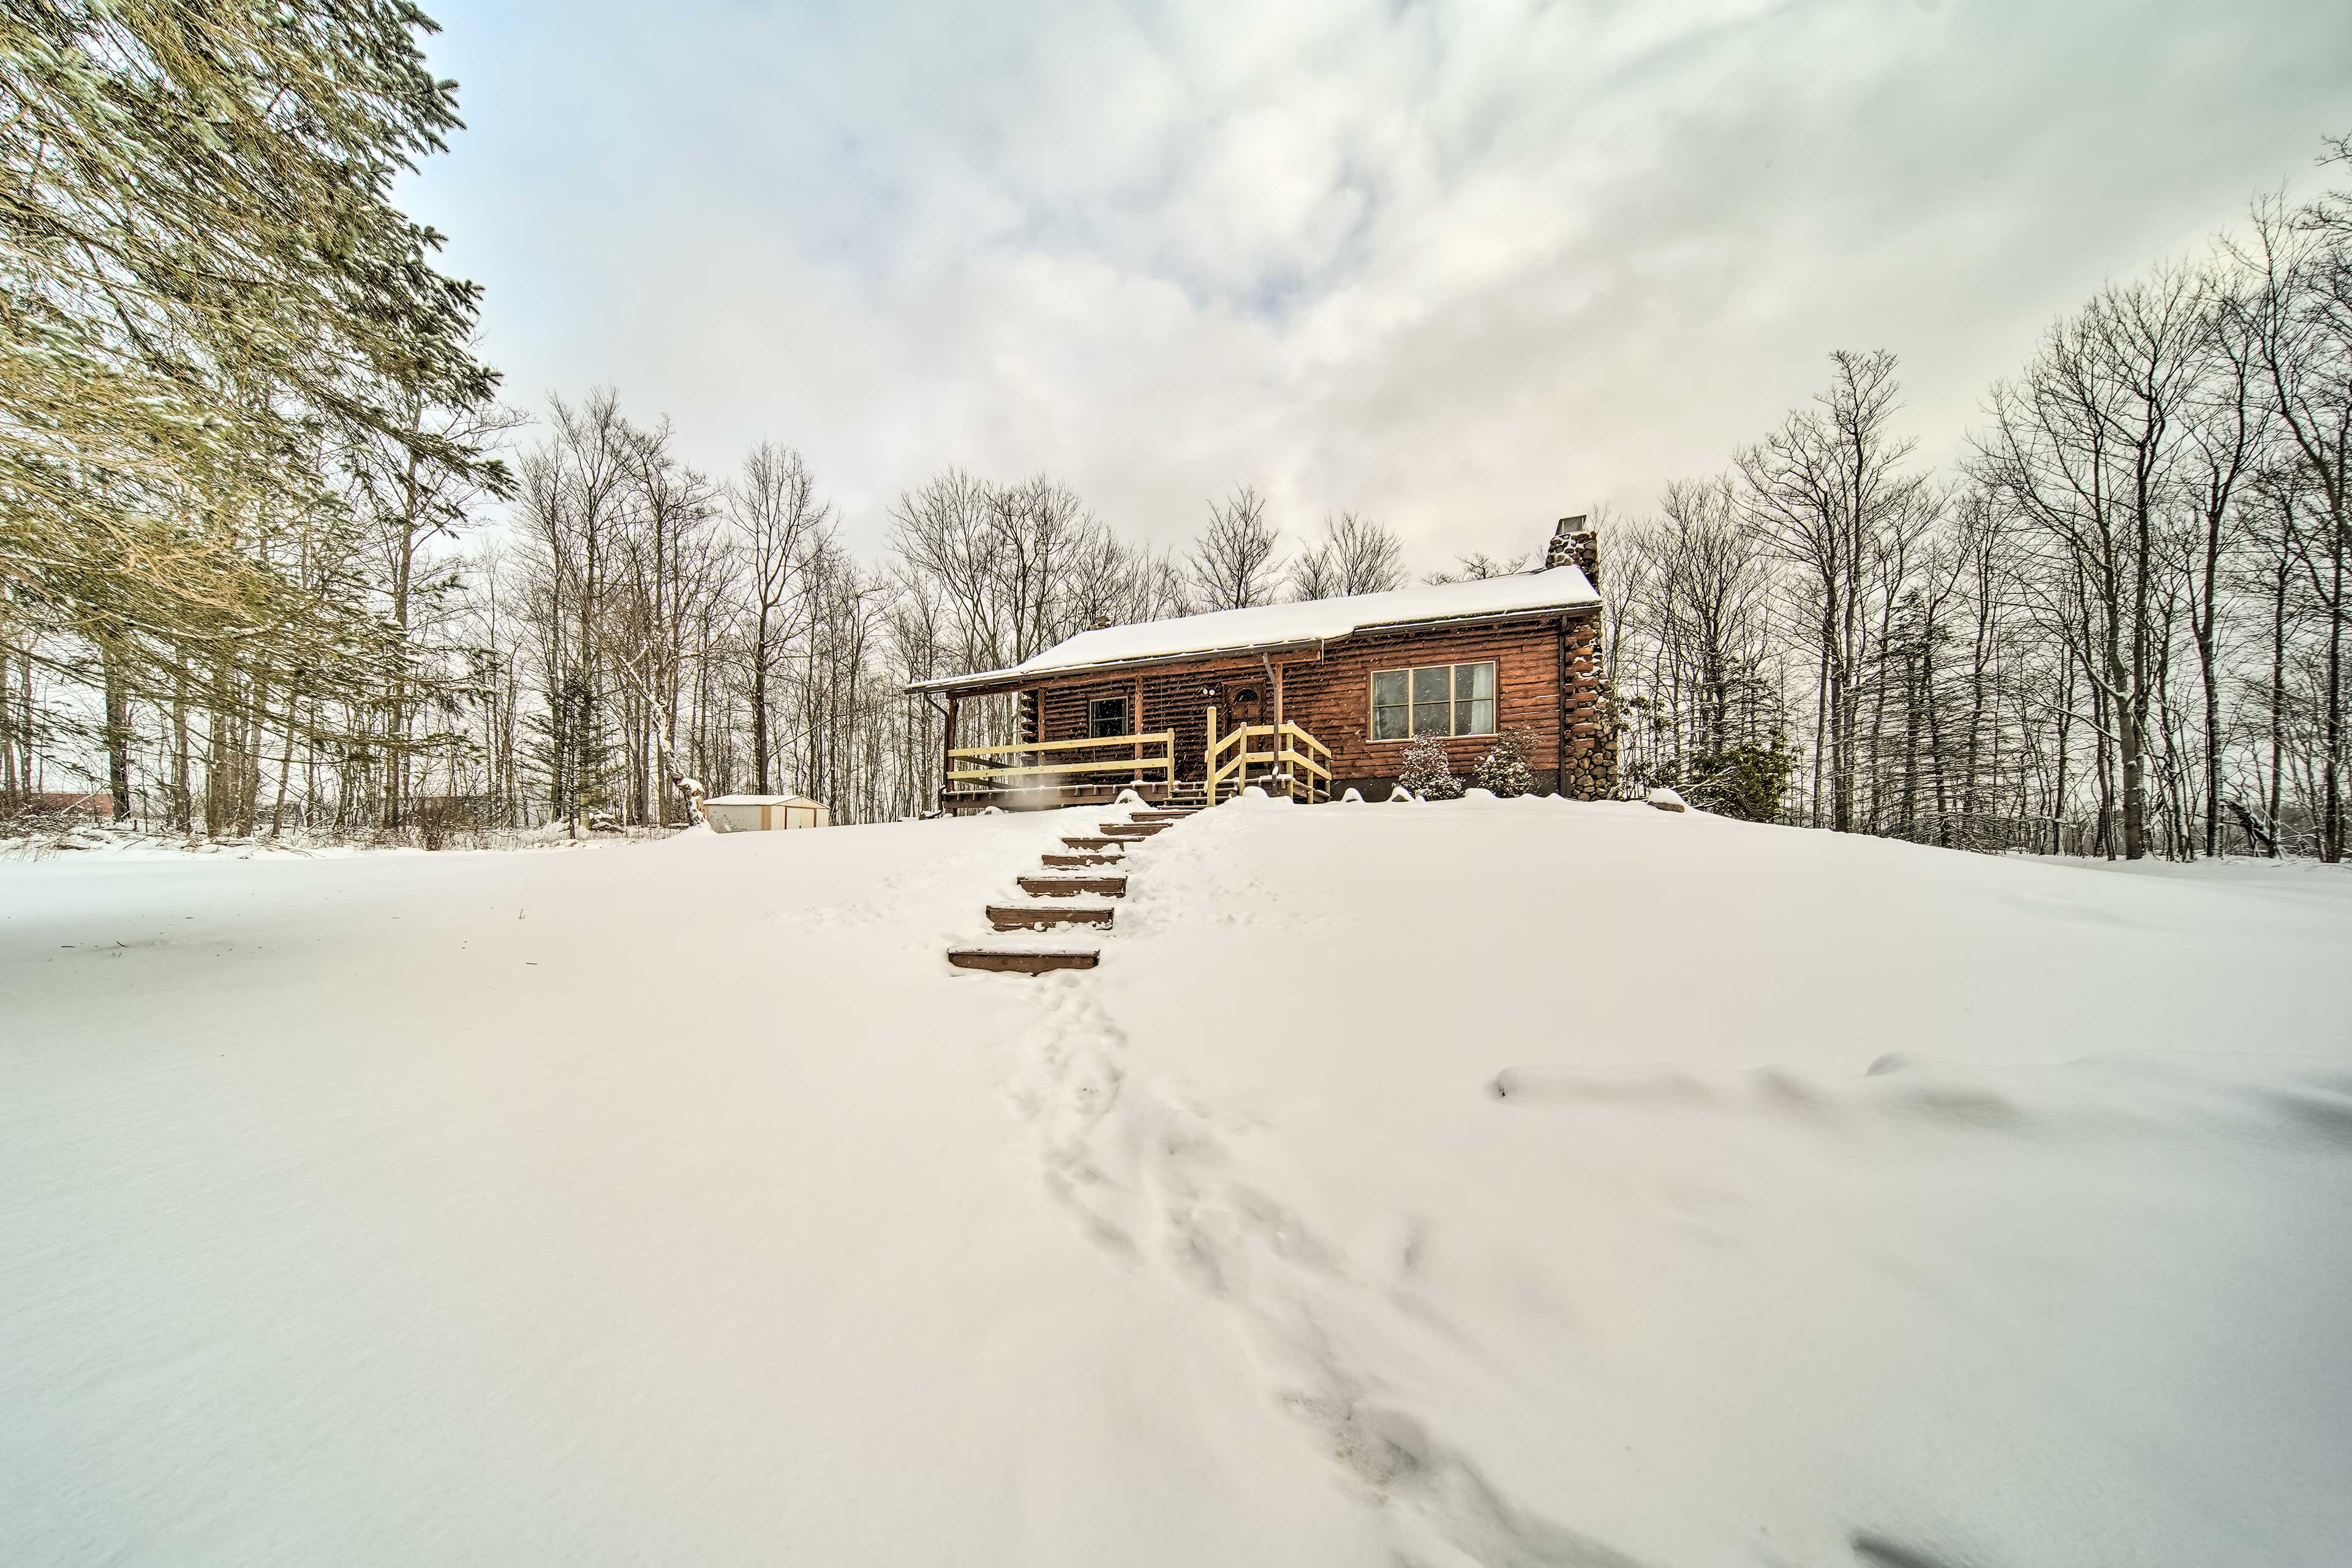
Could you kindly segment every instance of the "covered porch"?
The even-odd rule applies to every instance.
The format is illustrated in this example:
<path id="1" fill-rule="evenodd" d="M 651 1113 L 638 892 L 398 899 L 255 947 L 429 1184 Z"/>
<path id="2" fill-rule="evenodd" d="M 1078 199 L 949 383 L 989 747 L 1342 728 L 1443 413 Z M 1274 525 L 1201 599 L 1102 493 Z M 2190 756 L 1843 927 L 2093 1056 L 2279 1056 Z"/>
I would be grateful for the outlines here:
<path id="1" fill-rule="evenodd" d="M 1126 789 L 1154 804 L 1213 805 L 1254 785 L 1307 803 L 1331 797 L 1331 759 L 1328 745 L 1284 714 L 1282 666 L 1262 657 L 1258 660 L 1076 671 L 1057 679 L 1016 681 L 978 677 L 930 684 L 945 706 L 940 809 L 957 815 L 992 806 L 1013 811 L 1107 802 Z M 977 698 L 1013 696 L 1018 738 L 999 743 L 973 743 L 967 706 Z"/>

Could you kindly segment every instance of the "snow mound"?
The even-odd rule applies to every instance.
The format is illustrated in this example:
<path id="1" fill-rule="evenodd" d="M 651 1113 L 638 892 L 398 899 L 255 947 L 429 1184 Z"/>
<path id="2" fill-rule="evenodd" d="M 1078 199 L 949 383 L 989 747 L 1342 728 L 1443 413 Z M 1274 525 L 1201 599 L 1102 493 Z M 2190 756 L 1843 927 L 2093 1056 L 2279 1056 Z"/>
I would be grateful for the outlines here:
<path id="1" fill-rule="evenodd" d="M 2127 868 L 2027 862 L 1545 797 L 1326 813 L 1254 795 L 1135 845 L 1099 970 L 1026 981 L 950 971 L 943 950 L 989 937 L 983 910 L 1103 808 L 720 838 L 698 831 L 620 854 L 59 858 L 0 867 L 1 1562 L 646 1563 L 1867 1564 L 2331 1563 L 2352 1536 L 2352 1387 L 2341 1306 L 2352 1286 L 2352 1042 L 2345 1032 L 2352 876 L 2308 868 Z"/>
<path id="2" fill-rule="evenodd" d="M 2322 949 L 2352 932 L 2352 878 L 2306 868 L 2217 867 L 2179 873 L 2003 860 L 1601 803 L 1461 801 L 1404 814 L 1307 814 L 1295 824 L 1222 816 L 1167 846 L 1125 915 L 1133 948 L 1101 985 L 1121 1091 L 1063 1161 L 1100 1170 L 1068 1195 L 1166 1273 L 1224 1302 L 1259 1348 L 1276 1404 L 1313 1412 L 1311 1439 L 1356 1474 L 1376 1437 L 1408 1456 L 1376 1489 L 1424 1536 L 1473 1561 L 1750 1561 L 1913 1563 L 2321 1561 L 2352 1534 L 2352 1502 L 2328 1477 L 2352 1445 L 2352 1373 L 2326 1329 L 2352 1265 L 2330 1210 L 2352 1201 L 2352 1045 L 2339 1021 L 2351 990 Z M 1309 1017 L 1315 1026 L 1236 1049 L 1193 1026 L 1202 975 L 1216 975 L 1220 1016 Z"/>

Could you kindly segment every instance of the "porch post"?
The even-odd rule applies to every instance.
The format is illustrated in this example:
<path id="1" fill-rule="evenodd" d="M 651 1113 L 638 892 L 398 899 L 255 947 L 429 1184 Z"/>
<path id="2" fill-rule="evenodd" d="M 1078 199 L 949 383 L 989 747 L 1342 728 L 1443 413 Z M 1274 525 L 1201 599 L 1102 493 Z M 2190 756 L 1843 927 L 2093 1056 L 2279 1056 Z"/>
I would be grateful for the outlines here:
<path id="1" fill-rule="evenodd" d="M 1145 729 L 1143 719 L 1144 680 L 1139 671 L 1135 679 L 1133 709 L 1131 714 L 1130 732 L 1139 737 L 1131 748 L 1135 764 L 1134 780 L 1138 784 L 1142 782 L 1141 763 L 1143 757 L 1143 746 L 1139 738 Z"/>
<path id="2" fill-rule="evenodd" d="M 1284 666 L 1272 666 L 1273 676 L 1272 689 L 1272 767 L 1270 780 L 1286 782 L 1289 777 L 1282 755 L 1284 749 Z M 1286 791 L 1292 786 L 1286 784 Z"/>
<path id="3" fill-rule="evenodd" d="M 1204 710 L 1203 775 L 1203 798 L 1206 805 L 1216 805 L 1213 777 L 1216 764 L 1215 752 L 1218 737 L 1217 710 L 1214 705 L 1207 705 Z"/>
<path id="4" fill-rule="evenodd" d="M 950 783 L 948 776 L 953 770 L 952 753 L 957 744 L 960 701 L 958 695 L 950 690 L 949 694 L 942 744 L 942 779 L 940 790 L 940 802 L 942 812 L 946 809 Z"/>

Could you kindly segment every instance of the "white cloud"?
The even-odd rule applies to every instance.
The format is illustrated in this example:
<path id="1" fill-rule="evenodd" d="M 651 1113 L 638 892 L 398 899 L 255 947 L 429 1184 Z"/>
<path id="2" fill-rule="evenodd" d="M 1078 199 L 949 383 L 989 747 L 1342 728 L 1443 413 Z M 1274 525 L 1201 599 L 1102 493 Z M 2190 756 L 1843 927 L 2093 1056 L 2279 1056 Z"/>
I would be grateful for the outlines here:
<path id="1" fill-rule="evenodd" d="M 670 413 L 695 458 L 718 468 L 767 436 L 801 445 L 869 547 L 896 491 L 950 462 L 1004 476 L 1051 468 L 1128 529 L 1166 541 L 1189 535 L 1211 495 L 1252 479 L 1294 527 L 1349 506 L 1395 522 L 1429 565 L 1461 549 L 1523 549 L 1562 510 L 1644 504 L 1665 478 L 1710 468 L 1816 385 L 1830 348 L 1888 345 L 1905 355 L 1916 426 L 1933 451 L 1955 445 L 1988 381 L 2021 359 L 2039 325 L 2100 281 L 2197 243 L 2261 186 L 2305 174 L 2323 132 L 2352 129 L 2352 16 L 2331 3 L 1906 5 L 1884 3 L 1507 5 L 1424 2 L 1385 6 L 1299 4 L 1051 8 L 527 7 L 498 19 L 449 16 L 435 64 L 461 80 L 470 130 L 413 193 L 420 211 L 454 236 L 451 263 L 488 286 L 488 342 L 518 401 L 610 382 L 639 414 Z"/>

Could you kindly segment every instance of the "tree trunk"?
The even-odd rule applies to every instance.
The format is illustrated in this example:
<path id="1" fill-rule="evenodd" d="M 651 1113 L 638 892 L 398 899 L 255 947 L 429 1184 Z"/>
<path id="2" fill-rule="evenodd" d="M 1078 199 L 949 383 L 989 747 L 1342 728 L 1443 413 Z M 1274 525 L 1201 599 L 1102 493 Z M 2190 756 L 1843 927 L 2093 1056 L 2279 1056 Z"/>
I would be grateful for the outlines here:
<path id="1" fill-rule="evenodd" d="M 2270 750 L 2265 815 L 2272 858 L 2279 858 L 2284 731 L 2285 602 L 2292 557 L 2283 542 L 2279 569 L 2273 582 L 2269 710 L 2269 739 Z"/>
<path id="2" fill-rule="evenodd" d="M 189 734 L 187 717 L 187 683 L 184 668 L 175 672 L 172 716 L 173 765 L 172 826 L 176 831 L 194 834 Z"/>
<path id="3" fill-rule="evenodd" d="M 2204 853 L 2210 859 L 2219 855 L 2222 738 L 2217 658 L 2218 573 L 2221 535 L 2220 515 L 2208 516 L 2203 555 L 2203 595 L 2193 626 L 2199 659 L 2203 701 L 2204 778 L 2203 827 Z"/>
<path id="4" fill-rule="evenodd" d="M 129 701 L 118 648 L 101 643 L 105 739 L 113 820 L 122 821 L 131 816 L 129 746 L 130 742 Z"/>
<path id="5" fill-rule="evenodd" d="M 768 689 L 769 677 L 763 617 L 759 647 L 754 657 L 751 692 L 755 792 L 763 795 L 772 794 L 769 759 L 771 745 Z"/>
<path id="6" fill-rule="evenodd" d="M 2321 858 L 2326 864 L 2337 864 L 2343 859 L 2344 839 L 2340 779 L 2342 751 L 2342 689 L 2341 672 L 2345 615 L 2344 589 L 2346 542 L 2342 519 L 2332 520 L 2332 592 L 2329 606 L 2329 630 L 2326 665 L 2326 681 L 2324 754 L 2323 758 Z"/>

